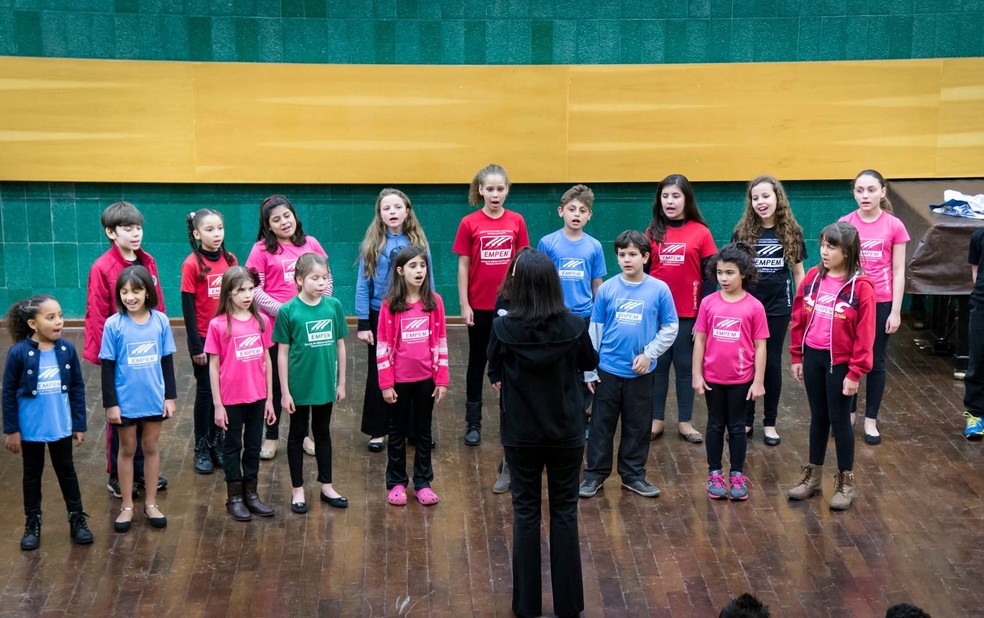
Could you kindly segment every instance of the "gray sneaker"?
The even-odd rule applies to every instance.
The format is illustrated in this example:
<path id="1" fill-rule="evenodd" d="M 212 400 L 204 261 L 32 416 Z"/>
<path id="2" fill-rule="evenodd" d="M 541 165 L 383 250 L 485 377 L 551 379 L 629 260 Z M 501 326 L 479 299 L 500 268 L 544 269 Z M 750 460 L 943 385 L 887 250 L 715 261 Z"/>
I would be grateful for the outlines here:
<path id="1" fill-rule="evenodd" d="M 644 497 L 658 497 L 662 491 L 659 488 L 643 479 L 630 482 L 623 482 L 622 486 Z"/>
<path id="2" fill-rule="evenodd" d="M 583 498 L 589 498 L 595 496 L 601 487 L 602 485 L 602 481 L 596 480 L 584 480 L 579 488 L 579 496 Z"/>

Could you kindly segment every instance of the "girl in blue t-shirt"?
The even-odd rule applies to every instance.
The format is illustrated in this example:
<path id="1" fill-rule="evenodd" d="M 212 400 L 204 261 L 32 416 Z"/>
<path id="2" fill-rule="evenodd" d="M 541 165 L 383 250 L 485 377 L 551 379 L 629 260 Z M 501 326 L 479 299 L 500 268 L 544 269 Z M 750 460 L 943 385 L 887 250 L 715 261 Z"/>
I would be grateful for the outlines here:
<path id="1" fill-rule="evenodd" d="M 46 444 L 68 510 L 71 539 L 78 544 L 92 544 L 93 537 L 86 523 L 72 452 L 72 437 L 79 445 L 83 442 L 86 429 L 85 390 L 78 357 L 74 345 L 60 337 L 64 323 L 61 307 L 56 299 L 48 295 L 35 295 L 12 305 L 6 316 L 9 332 L 15 344 L 8 352 L 3 379 L 3 430 L 6 435 L 5 447 L 14 454 L 22 453 L 24 465 L 23 488 L 26 519 L 25 532 L 20 542 L 21 550 L 37 549 L 40 542 L 41 514 L 41 482 Z"/>
<path id="2" fill-rule="evenodd" d="M 119 425 L 120 449 L 118 467 L 122 498 L 122 507 L 113 526 L 118 533 L 130 530 L 133 513 L 133 459 L 137 444 L 137 427 L 142 426 L 142 447 L 145 458 L 145 474 L 156 479 L 160 466 L 158 443 L 162 421 L 174 415 L 176 394 L 173 359 L 176 350 L 167 315 L 151 308 L 158 305 L 157 292 L 150 274 L 144 266 L 130 266 L 121 272 L 115 286 L 117 313 L 106 321 L 99 356 L 101 360 L 103 400 L 108 423 Z M 152 483 L 146 485 L 144 513 L 154 528 L 165 528 L 168 522 L 156 503 L 157 487 Z"/>

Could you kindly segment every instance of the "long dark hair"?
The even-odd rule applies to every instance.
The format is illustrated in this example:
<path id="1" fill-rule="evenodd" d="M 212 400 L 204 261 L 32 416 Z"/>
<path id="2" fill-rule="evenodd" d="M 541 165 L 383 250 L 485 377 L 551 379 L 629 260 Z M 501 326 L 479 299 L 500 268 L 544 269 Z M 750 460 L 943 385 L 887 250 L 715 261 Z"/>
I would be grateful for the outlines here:
<path id="1" fill-rule="evenodd" d="M 848 279 L 855 274 L 862 273 L 860 241 L 858 230 L 852 224 L 842 221 L 838 221 L 823 228 L 819 237 L 820 241 L 839 248 L 844 252 L 846 275 Z M 828 272 L 821 259 L 818 269 L 820 277 L 825 277 Z"/>
<path id="2" fill-rule="evenodd" d="M 390 285 L 384 301 L 392 313 L 404 312 L 408 309 L 406 299 L 409 291 L 404 276 L 398 272 L 410 261 L 416 257 L 423 256 L 427 265 L 425 276 L 420 288 L 419 293 L 424 311 L 430 312 L 437 306 L 432 289 L 430 264 L 423 249 L 414 245 L 408 245 L 398 252 L 391 267 L 390 278 Z"/>
<path id="3" fill-rule="evenodd" d="M 116 282 L 115 291 L 115 296 L 117 311 L 121 314 L 127 314 L 127 309 L 121 298 L 121 294 L 122 288 L 129 283 L 132 290 L 146 290 L 145 306 L 149 311 L 155 309 L 159 304 L 159 296 L 155 287 L 153 278 L 146 267 L 139 265 L 126 267 L 120 274 Z"/>
<path id="4" fill-rule="evenodd" d="M 57 301 L 53 296 L 45 294 L 36 294 L 15 303 L 9 309 L 6 316 L 8 331 L 14 343 L 30 338 L 35 332 L 27 322 L 32 319 L 36 319 L 42 304 L 48 301 Z"/>
<path id="5" fill-rule="evenodd" d="M 653 216 L 650 224 L 646 231 L 647 236 L 655 243 L 659 243 L 663 241 L 668 220 L 663 210 L 661 202 L 661 195 L 664 189 L 669 186 L 678 186 L 685 197 L 684 212 L 684 221 L 694 221 L 707 227 L 706 222 L 700 213 L 692 186 L 688 179 L 680 174 L 672 174 L 663 179 L 659 184 L 655 195 L 652 212 Z"/>
<path id="6" fill-rule="evenodd" d="M 510 302 L 509 317 L 525 322 L 535 327 L 540 326 L 552 319 L 570 311 L 565 305 L 560 280 L 554 263 L 545 253 L 532 249 L 522 251 L 515 261 L 513 279 L 510 291 Z"/>
<path id="7" fill-rule="evenodd" d="M 299 247 L 304 245 L 307 237 L 303 231 L 302 225 L 291 202 L 284 195 L 272 195 L 264 200 L 260 205 L 259 226 L 257 237 L 257 241 L 263 241 L 267 251 L 272 254 L 276 254 L 279 250 L 279 241 L 269 224 L 269 219 L 272 211 L 281 206 L 286 207 L 291 213 L 295 221 L 295 230 L 291 240 L 292 244 Z"/>
<path id="8" fill-rule="evenodd" d="M 232 297 L 242 286 L 246 282 L 253 282 L 254 288 L 259 285 L 259 275 L 255 268 L 247 269 L 241 266 L 232 266 L 223 274 L 216 317 L 225 315 L 227 319 L 227 337 L 231 335 L 232 329 L 231 316 L 233 309 Z M 255 299 L 247 309 L 255 320 L 261 332 L 265 330 L 264 322 L 260 316 Z"/>
<path id="9" fill-rule="evenodd" d="M 205 279 L 205 273 L 212 271 L 212 267 L 203 260 L 200 241 L 196 240 L 194 236 L 194 231 L 197 230 L 207 216 L 217 216 L 221 221 L 225 221 L 223 217 L 217 210 L 206 208 L 189 213 L 186 219 L 189 241 L 199 267 L 198 278 Z M 227 264 L 231 265 L 235 264 L 236 260 L 235 256 L 227 250 L 224 239 L 219 248 L 220 253 L 224 256 Z"/>

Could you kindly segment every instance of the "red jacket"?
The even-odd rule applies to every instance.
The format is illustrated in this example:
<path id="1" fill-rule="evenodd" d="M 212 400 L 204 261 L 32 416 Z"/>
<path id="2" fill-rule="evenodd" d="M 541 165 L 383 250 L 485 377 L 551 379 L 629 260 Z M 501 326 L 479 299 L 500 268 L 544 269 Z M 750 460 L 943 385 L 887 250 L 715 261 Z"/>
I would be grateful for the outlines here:
<path id="1" fill-rule="evenodd" d="M 873 281 L 865 275 L 856 275 L 846 281 L 838 293 L 832 321 L 831 346 L 831 356 L 833 364 L 848 364 L 848 378 L 856 382 L 871 370 L 873 362 L 873 352 L 876 304 Z M 802 363 L 807 329 L 814 316 L 814 302 L 821 283 L 818 267 L 813 267 L 807 272 L 793 301 L 790 351 L 793 364 Z"/>
<path id="2" fill-rule="evenodd" d="M 90 269 L 87 294 L 83 359 L 95 364 L 100 364 L 99 354 L 105 322 L 112 315 L 117 312 L 115 293 L 115 287 L 119 275 L 125 268 L 135 264 L 125 259 L 117 246 L 113 244 L 110 249 L 98 258 Z M 165 312 L 164 296 L 160 285 L 156 263 L 153 257 L 141 249 L 137 249 L 136 254 L 141 265 L 147 268 L 151 275 L 159 298 L 157 310 Z"/>

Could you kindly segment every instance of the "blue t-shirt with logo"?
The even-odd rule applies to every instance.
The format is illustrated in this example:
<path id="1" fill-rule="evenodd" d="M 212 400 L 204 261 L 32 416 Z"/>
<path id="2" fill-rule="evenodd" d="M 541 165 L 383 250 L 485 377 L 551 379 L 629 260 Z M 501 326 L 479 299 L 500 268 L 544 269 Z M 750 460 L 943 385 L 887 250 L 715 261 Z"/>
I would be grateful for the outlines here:
<path id="1" fill-rule="evenodd" d="M 590 316 L 593 308 L 592 279 L 603 278 L 607 273 L 603 250 L 600 243 L 586 233 L 577 241 L 570 240 L 561 229 L 542 238 L 536 248 L 550 257 L 558 271 L 564 296 L 565 303 L 573 314 L 583 317 Z"/>
<path id="2" fill-rule="evenodd" d="M 164 383 L 161 360 L 164 356 L 173 355 L 176 349 L 167 315 L 153 309 L 146 323 L 137 325 L 127 314 L 114 314 L 106 321 L 99 358 L 116 362 L 115 385 L 121 416 L 127 418 L 142 418 L 162 415 L 164 402 Z"/>
<path id="3" fill-rule="evenodd" d="M 40 352 L 40 356 L 38 372 L 37 393 L 35 397 L 18 397 L 18 419 L 22 440 L 33 442 L 53 442 L 72 435 L 72 419 L 68 395 L 62 388 L 59 365 L 54 349 Z"/>
<path id="4" fill-rule="evenodd" d="M 602 336 L 599 348 L 599 369 L 623 378 L 639 377 L 632 370 L 632 362 L 656 336 L 663 325 L 678 322 L 671 292 L 665 283 L 647 275 L 640 283 L 627 283 L 620 275 L 604 282 L 597 291 L 591 322 L 603 324 Z M 649 372 L 655 368 L 655 360 L 650 364 Z"/>

